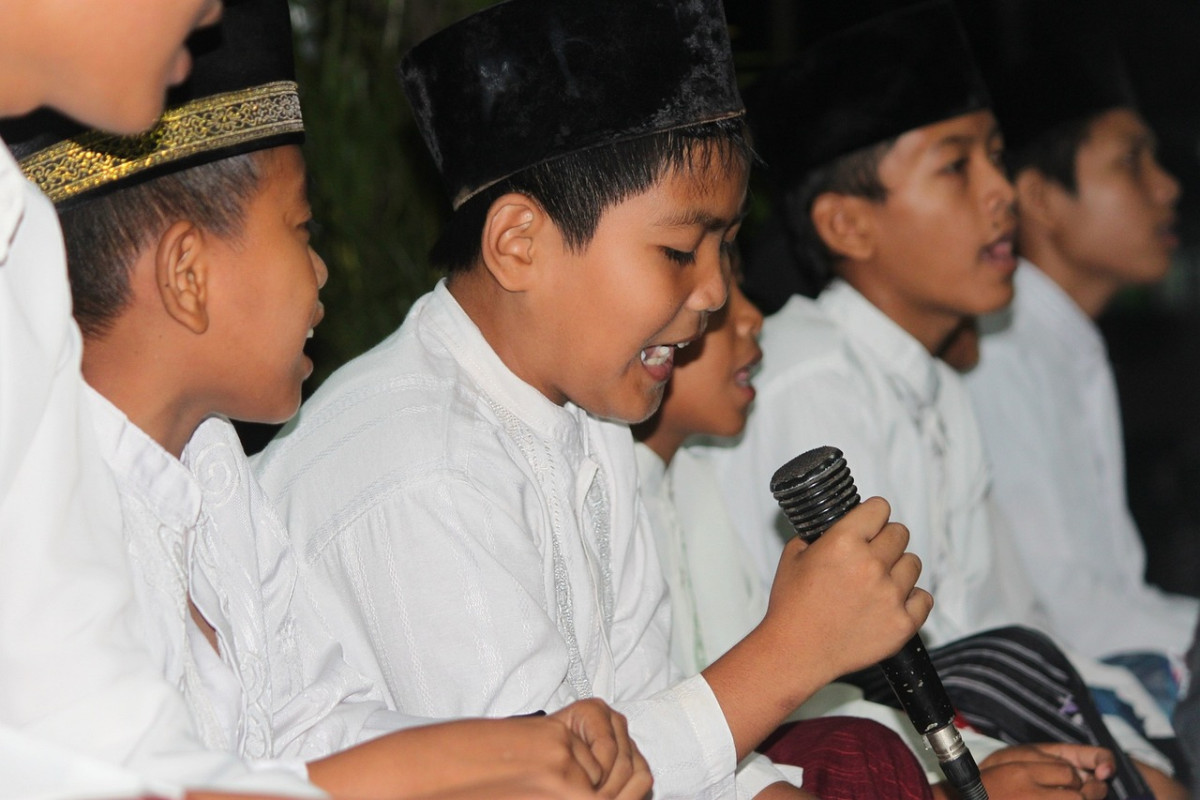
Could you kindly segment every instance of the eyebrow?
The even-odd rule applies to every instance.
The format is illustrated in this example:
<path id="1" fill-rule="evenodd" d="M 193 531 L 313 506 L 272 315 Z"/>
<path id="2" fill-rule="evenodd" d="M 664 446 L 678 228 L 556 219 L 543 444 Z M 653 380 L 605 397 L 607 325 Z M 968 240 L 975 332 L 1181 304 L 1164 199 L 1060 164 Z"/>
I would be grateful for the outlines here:
<path id="1" fill-rule="evenodd" d="M 1143 148 L 1156 149 L 1159 143 L 1157 137 L 1152 130 L 1143 130 L 1128 135 L 1124 137 L 1127 143 L 1135 148 L 1141 149 Z"/>
<path id="2" fill-rule="evenodd" d="M 980 138 L 970 134 L 951 134 L 938 141 L 936 147 L 940 148 L 949 146 L 968 147 L 973 146 Z M 1002 137 L 1002 131 L 998 125 L 993 125 L 983 138 L 984 143 L 989 143 Z"/>
<path id="3" fill-rule="evenodd" d="M 657 227 L 690 227 L 701 226 L 705 231 L 714 232 L 726 230 L 744 220 L 748 212 L 748 204 L 744 202 L 742 207 L 736 216 L 732 219 L 716 216 L 700 209 L 689 209 L 677 214 L 673 214 L 655 222 Z"/>

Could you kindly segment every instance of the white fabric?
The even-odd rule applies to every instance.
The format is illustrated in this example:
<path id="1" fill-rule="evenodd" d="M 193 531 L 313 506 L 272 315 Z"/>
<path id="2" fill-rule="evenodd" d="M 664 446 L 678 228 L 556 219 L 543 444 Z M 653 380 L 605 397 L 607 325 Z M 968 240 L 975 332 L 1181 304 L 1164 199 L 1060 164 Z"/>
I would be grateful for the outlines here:
<path id="1" fill-rule="evenodd" d="M 52 205 L 23 179 L 6 148 L 0 142 L 0 725 L 6 729 L 4 752 L 23 742 L 33 749 L 62 748 L 64 763 L 75 755 L 126 769 L 148 791 L 174 795 L 184 786 L 259 786 L 234 756 L 204 749 L 198 741 L 182 698 L 155 670 L 137 636 L 131 579 L 121 538 L 121 514 L 118 496 L 99 454 L 80 370 L 81 336 L 72 318 L 61 234 Z M 70 791 L 69 774 L 64 770 L 64 791 Z"/>
<path id="2" fill-rule="evenodd" d="M 222 418 L 212 417 L 200 426 L 184 450 L 182 461 L 171 456 L 98 393 L 88 390 L 104 456 L 116 479 L 124 512 L 124 534 L 134 576 L 141 635 L 163 675 L 183 693 L 206 746 L 239 754 L 263 774 L 273 771 L 304 777 L 306 762 L 378 735 L 381 717 L 395 717 L 371 691 L 370 686 L 345 664 L 334 641 L 316 632 L 297 632 L 291 613 L 297 575 L 283 527 L 251 474 L 234 427 Z M 188 597 L 216 631 L 219 657 L 189 614 Z M 309 663 L 300 661 L 300 648 L 316 655 Z"/>
<path id="3" fill-rule="evenodd" d="M 139 776 L 114 764 L 89 757 L 33 739 L 27 735 L 0 725 L 0 788 L 0 800 L 86 800 L 90 798 L 110 800 L 142 797 L 146 788 L 144 780 Z"/>
<path id="4" fill-rule="evenodd" d="M 671 659 L 684 675 L 696 675 L 746 636 L 766 614 L 767 596 L 744 550 L 725 517 L 724 507 L 705 459 L 681 448 L 668 467 L 654 451 L 640 443 L 635 446 L 639 486 L 667 586 L 671 612 Z M 764 756 L 753 754 L 739 768 L 738 794 L 752 797 L 771 783 L 785 778 L 796 786 L 802 785 L 802 768 L 772 763 Z M 723 531 L 731 535 L 705 535 Z M 751 775 L 762 776 L 751 784 Z"/>
<path id="5" fill-rule="evenodd" d="M 383 343 L 334 374 L 302 408 L 298 418 L 255 462 L 259 478 L 282 512 L 292 537 L 312 611 L 299 625 L 322 624 L 337 631 L 350 663 L 378 683 L 392 707 L 427 716 L 506 715 L 558 709 L 578 698 L 597 695 L 625 713 L 656 778 L 656 797 L 731 797 L 735 764 L 732 738 L 712 691 L 700 676 L 680 682 L 668 659 L 669 613 L 661 574 L 637 495 L 632 439 L 626 427 L 593 419 L 577 407 L 555 405 L 510 372 L 441 283 L 415 304 L 403 326 Z"/>
<path id="6" fill-rule="evenodd" d="M 654 451 L 642 444 L 636 445 L 640 487 L 649 515 L 659 558 L 668 583 L 672 621 L 672 658 L 685 674 L 697 674 L 742 639 L 761 621 L 767 609 L 767 593 L 728 517 L 713 470 L 704 453 L 685 447 L 678 450 L 668 467 Z"/>
<path id="7" fill-rule="evenodd" d="M 892 518 L 910 528 L 909 549 L 923 560 L 921 584 L 933 594 L 936 603 L 920 635 L 931 648 L 987 629 L 1015 623 L 1046 631 L 1045 614 L 1034 600 L 1003 527 L 996 525 L 981 437 L 965 385 L 955 373 L 844 281 L 836 280 L 814 301 L 795 296 L 776 314 L 765 320 L 761 342 L 766 357 L 756 381 L 757 399 L 744 435 L 732 446 L 711 448 L 731 515 L 767 581 L 790 529 L 768 489 L 773 471 L 799 453 L 830 444 L 843 451 L 861 497 L 882 496 L 891 504 Z M 1089 658 L 1066 652 L 1089 684 L 1110 688 L 1148 714 L 1147 725 L 1157 731 L 1167 722 L 1125 670 L 1121 679 Z M 1131 730 L 1110 727 L 1122 748 L 1139 754 L 1156 752 Z M 1146 755 L 1143 759 L 1169 772 L 1167 760 Z"/>
<path id="8" fill-rule="evenodd" d="M 1016 558 L 993 535 L 986 498 L 988 478 L 975 417 L 960 378 L 849 285 L 839 280 L 826 289 L 816 302 L 797 296 L 765 321 L 761 342 L 766 357 L 755 381 L 758 395 L 744 434 L 734 446 L 712 448 L 727 506 L 766 581 L 770 581 L 790 528 L 768 489 L 774 471 L 799 453 L 827 444 L 843 450 L 861 497 L 884 496 L 892 506 L 892 519 L 909 526 L 909 550 L 921 557 L 923 568 L 920 584 L 935 596 L 935 606 L 921 632 L 927 645 L 935 646 L 987 628 L 1016 623 L 1037 625 L 1039 615 L 1022 600 L 1019 588 L 1000 583 L 1001 566 Z"/>
<path id="9" fill-rule="evenodd" d="M 1039 603 L 1047 610 L 1052 630 L 1058 638 L 1084 654 L 1100 657 L 1126 651 L 1153 650 L 1181 659 L 1190 642 L 1200 608 L 1200 599 L 1166 593 L 1145 582 L 1145 553 L 1141 536 L 1126 503 L 1123 443 L 1116 388 L 1105 344 L 1097 327 L 1053 280 L 1023 259 L 1016 274 L 1016 298 L 1010 311 L 984 322 L 981 362 L 966 379 L 978 414 L 993 475 L 993 498 L 1016 546 Z"/>

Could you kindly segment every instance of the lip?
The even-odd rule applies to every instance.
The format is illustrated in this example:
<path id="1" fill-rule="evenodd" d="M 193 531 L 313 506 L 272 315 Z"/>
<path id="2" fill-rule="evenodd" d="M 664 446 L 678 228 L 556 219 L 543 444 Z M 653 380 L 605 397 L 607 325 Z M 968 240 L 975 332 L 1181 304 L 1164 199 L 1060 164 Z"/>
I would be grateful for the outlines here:
<path id="1" fill-rule="evenodd" d="M 1173 249 L 1179 245 L 1179 237 L 1175 230 L 1176 218 L 1173 214 L 1169 219 L 1156 227 L 1156 233 L 1159 239 L 1163 241 L 1167 246 Z"/>
<path id="2" fill-rule="evenodd" d="M 643 369 L 647 371 L 656 383 L 664 383 L 670 378 L 674 368 L 675 353 L 679 350 L 693 344 L 701 338 L 706 326 L 706 319 L 702 318 L 695 332 L 686 338 L 674 339 L 667 339 L 647 345 L 639 351 L 638 360 Z M 661 347 L 669 348 L 666 360 L 659 364 L 649 364 L 641 358 L 642 354 L 649 350 Z"/>
<path id="3" fill-rule="evenodd" d="M 184 46 L 177 54 L 171 66 L 170 74 L 168 77 L 169 85 L 176 86 L 184 82 L 188 77 L 192 69 L 193 61 L 189 50 Z"/>
<path id="4" fill-rule="evenodd" d="M 984 246 L 980 251 L 982 261 L 1008 274 L 1016 270 L 1016 257 L 1014 248 L 1015 238 L 1015 228 L 1009 228 L 1008 230 Z"/>
<path id="5" fill-rule="evenodd" d="M 314 329 L 323 319 L 325 315 L 324 305 L 318 300 L 315 306 L 308 331 L 308 338 L 312 337 Z"/>
<path id="6" fill-rule="evenodd" d="M 747 392 L 748 392 L 752 400 L 756 391 L 751 382 L 758 366 L 762 360 L 763 354 L 760 348 L 755 347 L 753 356 L 734 372 L 733 378 L 735 385 Z"/>

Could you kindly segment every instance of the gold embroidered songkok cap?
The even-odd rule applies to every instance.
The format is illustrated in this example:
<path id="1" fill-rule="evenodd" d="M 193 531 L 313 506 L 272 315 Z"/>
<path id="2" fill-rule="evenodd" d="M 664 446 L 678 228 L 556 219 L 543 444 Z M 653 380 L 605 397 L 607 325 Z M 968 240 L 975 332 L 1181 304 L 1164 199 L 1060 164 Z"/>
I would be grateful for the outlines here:
<path id="1" fill-rule="evenodd" d="M 153 128 L 139 135 L 118 136 L 84 128 L 55 112 L 44 110 L 0 124 L 0 136 L 9 146 L 27 177 L 60 207 L 159 176 L 244 153 L 303 141 L 304 130 L 295 78 L 289 12 L 286 0 L 226 0 L 222 19 L 217 25 L 196 32 L 187 42 L 194 64 L 189 80 L 169 92 L 166 111 Z"/>

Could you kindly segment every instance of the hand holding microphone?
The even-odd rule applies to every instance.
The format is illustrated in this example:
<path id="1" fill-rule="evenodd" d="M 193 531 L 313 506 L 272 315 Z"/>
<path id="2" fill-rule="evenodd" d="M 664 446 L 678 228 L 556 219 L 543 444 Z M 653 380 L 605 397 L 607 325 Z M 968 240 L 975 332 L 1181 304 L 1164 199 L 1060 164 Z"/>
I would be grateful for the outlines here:
<path id="1" fill-rule="evenodd" d="M 987 797 L 977 765 L 953 724 L 954 710 L 919 636 L 915 634 L 896 655 L 883 660 L 880 664 L 901 705 L 917 730 L 931 746 L 948 781 L 964 800 L 981 800 Z M 859 504 L 859 496 L 842 453 L 835 448 L 825 447 L 806 452 L 779 468 L 771 480 L 771 490 L 801 540 L 811 544 L 848 512 Z"/>

